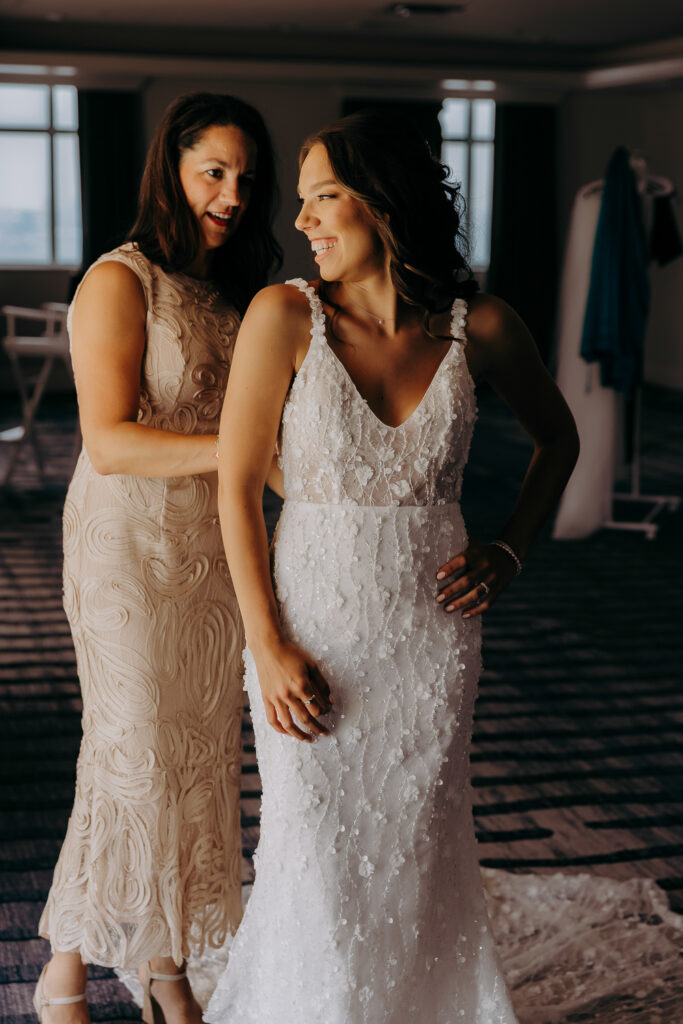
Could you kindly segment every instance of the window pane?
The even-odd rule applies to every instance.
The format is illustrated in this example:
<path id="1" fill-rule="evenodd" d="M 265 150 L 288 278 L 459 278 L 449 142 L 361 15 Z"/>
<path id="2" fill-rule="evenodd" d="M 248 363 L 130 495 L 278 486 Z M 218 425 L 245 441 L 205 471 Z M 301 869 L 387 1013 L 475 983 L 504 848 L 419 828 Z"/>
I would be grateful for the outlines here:
<path id="1" fill-rule="evenodd" d="M 493 174 L 493 143 L 472 143 L 472 180 L 470 192 L 469 225 L 471 253 L 472 266 L 482 268 L 488 267 L 490 255 L 491 218 Z"/>
<path id="2" fill-rule="evenodd" d="M 442 146 L 442 162 L 448 166 L 451 172 L 449 176 L 449 180 L 454 181 L 460 184 L 463 194 L 466 199 L 468 192 L 468 148 L 467 143 L 461 142 L 444 142 Z"/>
<path id="3" fill-rule="evenodd" d="M 495 101 L 490 99 L 473 100 L 472 108 L 472 138 L 479 140 L 492 140 L 494 137 L 495 121 Z"/>
<path id="4" fill-rule="evenodd" d="M 0 262 L 7 264 L 49 264 L 52 260 L 50 238 L 50 211 L 49 136 L 46 132 L 27 134 L 3 131 L 0 135 Z"/>
<path id="5" fill-rule="evenodd" d="M 75 86 L 54 86 L 53 91 L 53 122 L 55 128 L 65 130 L 77 130 L 78 124 L 77 91 Z"/>
<path id="6" fill-rule="evenodd" d="M 444 139 L 453 138 L 466 138 L 469 130 L 469 109 L 470 101 L 462 98 L 453 98 L 444 100 L 439 116 L 440 123 Z"/>
<path id="7" fill-rule="evenodd" d="M 79 265 L 81 261 L 82 241 L 78 136 L 74 134 L 57 134 L 54 138 L 54 182 L 56 263 L 68 265 Z"/>
<path id="8" fill-rule="evenodd" d="M 0 127 L 50 128 L 49 86 L 37 85 L 19 85 L 2 83 L 0 87 Z"/>

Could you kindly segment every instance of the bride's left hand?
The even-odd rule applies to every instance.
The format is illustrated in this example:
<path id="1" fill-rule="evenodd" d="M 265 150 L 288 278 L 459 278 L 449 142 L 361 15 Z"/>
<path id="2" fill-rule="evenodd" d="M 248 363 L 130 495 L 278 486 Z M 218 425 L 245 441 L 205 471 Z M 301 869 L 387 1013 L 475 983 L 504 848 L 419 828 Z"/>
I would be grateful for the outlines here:
<path id="1" fill-rule="evenodd" d="M 470 540 L 468 547 L 436 570 L 439 590 L 436 600 L 448 614 L 463 609 L 463 618 L 473 617 L 489 609 L 516 575 L 516 567 L 510 556 L 497 546 Z"/>

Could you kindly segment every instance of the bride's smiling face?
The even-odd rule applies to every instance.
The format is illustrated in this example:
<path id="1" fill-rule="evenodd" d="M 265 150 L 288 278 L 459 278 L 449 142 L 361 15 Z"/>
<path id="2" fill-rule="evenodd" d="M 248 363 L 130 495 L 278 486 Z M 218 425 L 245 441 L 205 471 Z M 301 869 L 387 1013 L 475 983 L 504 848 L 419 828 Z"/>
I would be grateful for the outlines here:
<path id="1" fill-rule="evenodd" d="M 298 192 L 302 208 L 295 222 L 295 227 L 307 236 L 322 278 L 329 281 L 357 280 L 376 273 L 386 266 L 386 255 L 372 216 L 364 205 L 347 191 L 336 179 L 325 148 L 321 143 L 316 143 L 307 155 L 301 167 Z"/>

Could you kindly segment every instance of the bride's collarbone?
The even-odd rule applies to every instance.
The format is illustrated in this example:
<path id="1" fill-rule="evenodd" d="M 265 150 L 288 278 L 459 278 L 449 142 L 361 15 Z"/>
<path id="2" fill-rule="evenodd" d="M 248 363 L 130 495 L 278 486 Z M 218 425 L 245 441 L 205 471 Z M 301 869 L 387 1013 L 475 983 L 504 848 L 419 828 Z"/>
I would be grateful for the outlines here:
<path id="1" fill-rule="evenodd" d="M 387 353 L 375 349 L 371 352 L 356 346 L 352 348 L 343 344 L 331 344 L 332 357 L 339 362 L 355 389 L 374 415 L 388 426 L 396 428 L 406 422 L 423 402 L 433 383 L 449 350 L 449 341 L 438 345 L 434 344 L 430 350 L 396 352 L 394 358 L 387 358 Z"/>
<path id="2" fill-rule="evenodd" d="M 395 330 L 375 324 L 348 325 L 327 319 L 326 341 L 333 351 L 344 360 L 352 360 L 360 366 L 379 366 L 400 368 L 406 365 L 416 367 L 438 364 L 450 346 L 451 338 L 448 329 L 438 333 L 427 334 L 421 323 L 410 323 Z"/>
<path id="3" fill-rule="evenodd" d="M 371 329 L 367 331 L 357 331 L 349 336 L 328 331 L 326 341 L 334 353 L 349 370 L 368 380 L 385 380 L 388 386 L 404 379 L 414 380 L 417 387 L 422 378 L 430 379 L 449 350 L 452 339 L 447 335 L 431 337 L 420 328 L 410 327 L 396 332 L 379 334 Z"/>

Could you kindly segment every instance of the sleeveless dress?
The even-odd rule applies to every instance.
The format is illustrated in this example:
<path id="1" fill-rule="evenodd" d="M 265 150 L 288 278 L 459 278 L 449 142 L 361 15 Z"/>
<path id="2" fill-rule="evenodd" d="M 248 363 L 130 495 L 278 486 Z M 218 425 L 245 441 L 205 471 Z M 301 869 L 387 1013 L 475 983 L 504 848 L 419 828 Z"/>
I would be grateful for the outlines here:
<path id="1" fill-rule="evenodd" d="M 277 733 L 267 723 L 253 658 L 244 653 L 263 794 L 255 884 L 226 969 L 209 1004 L 205 1020 L 217 1024 L 511 1024 L 516 1021 L 489 928 L 475 846 L 468 777 L 468 752 L 480 660 L 480 620 L 445 614 L 435 603 L 437 567 L 466 546 L 467 537 L 459 505 L 461 482 L 476 414 L 474 388 L 464 357 L 466 303 L 457 299 L 452 309 L 452 343 L 418 408 L 396 429 L 376 418 L 326 341 L 324 310 L 312 286 L 293 281 L 310 299 L 313 323 L 309 350 L 291 388 L 282 416 L 281 460 L 286 496 L 274 546 L 274 578 L 284 631 L 316 659 L 334 694 L 334 709 L 326 718 L 332 734 L 307 745 Z"/>
<path id="2" fill-rule="evenodd" d="M 58 951 L 79 951 L 84 962 L 133 968 L 153 956 L 171 955 L 178 964 L 193 949 L 222 945 L 241 918 L 241 844 L 239 810 L 242 691 L 241 676 L 242 625 L 223 550 L 217 514 L 217 473 L 159 479 L 125 475 L 97 475 L 84 448 L 68 491 L 64 512 L 64 602 L 74 641 L 83 700 L 83 738 L 78 761 L 75 803 L 39 930 Z M 239 319 L 209 283 L 181 274 L 168 275 L 129 243 L 100 258 L 125 263 L 141 280 L 147 307 L 146 342 L 141 377 L 138 423 L 182 433 L 216 433 Z"/>

